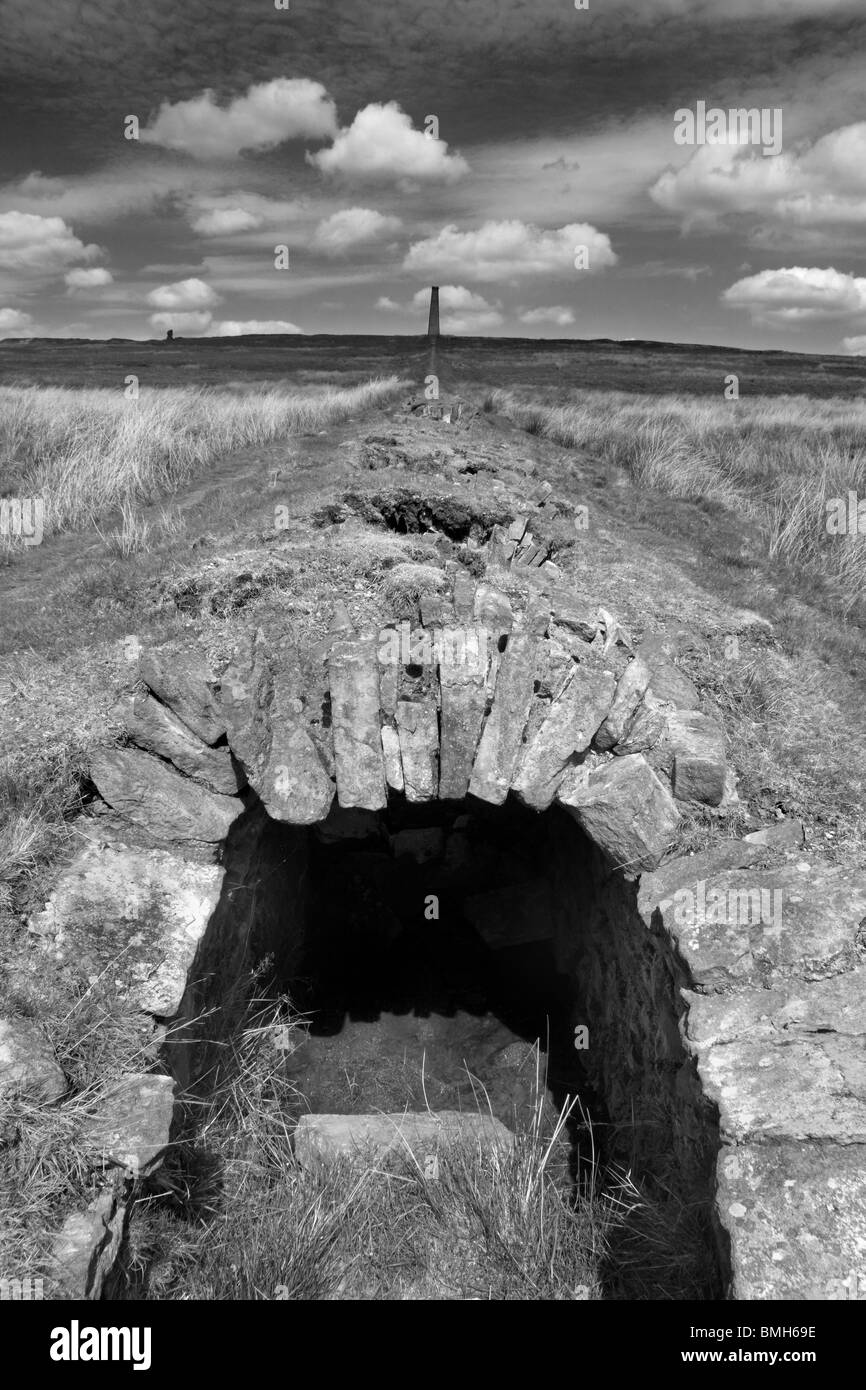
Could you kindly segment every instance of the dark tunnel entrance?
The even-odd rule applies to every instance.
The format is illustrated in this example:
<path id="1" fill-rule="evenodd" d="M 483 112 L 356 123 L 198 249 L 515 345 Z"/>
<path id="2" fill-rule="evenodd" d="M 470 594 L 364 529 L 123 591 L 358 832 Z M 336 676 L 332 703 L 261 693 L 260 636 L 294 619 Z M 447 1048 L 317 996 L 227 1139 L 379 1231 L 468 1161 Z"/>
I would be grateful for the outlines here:
<path id="1" fill-rule="evenodd" d="M 715 1166 L 720 1144 L 717 1109 L 707 1098 L 681 1035 L 688 981 L 674 941 L 638 909 L 638 878 L 616 869 L 561 807 L 535 813 L 511 798 L 500 808 L 475 800 L 413 804 L 395 795 L 381 812 L 333 807 L 327 819 L 310 828 L 285 826 L 255 811 L 229 851 L 230 881 L 223 926 L 231 940 L 247 939 L 305 1025 L 283 1062 L 297 1100 L 289 1120 L 298 1124 L 303 1113 L 336 1117 L 451 1110 L 492 1116 L 520 1136 L 536 1117 L 541 1129 L 553 1126 L 567 1096 L 574 1102 L 562 1162 L 576 1202 L 588 1179 L 616 1192 L 616 1174 L 627 1174 L 642 1202 L 635 1222 L 618 1230 L 623 1245 L 604 1256 L 610 1297 L 722 1298 L 730 1276 L 727 1249 L 715 1215 Z M 251 913 L 242 937 L 234 928 L 241 901 Z"/>
<path id="2" fill-rule="evenodd" d="M 514 803 L 500 809 L 475 802 L 412 805 L 397 797 L 385 812 L 336 811 L 314 831 L 309 868 L 307 933 L 297 977 L 288 983 L 293 999 L 310 1020 L 309 1039 L 295 1060 L 310 1109 L 346 1113 L 380 1110 L 488 1108 L 510 1128 L 527 1122 L 537 1091 L 536 1043 L 550 1101 L 558 1110 L 567 1096 L 587 1098 L 589 1087 L 574 1042 L 574 991 L 556 965 L 551 885 L 545 874 L 553 812 L 540 816 Z"/>

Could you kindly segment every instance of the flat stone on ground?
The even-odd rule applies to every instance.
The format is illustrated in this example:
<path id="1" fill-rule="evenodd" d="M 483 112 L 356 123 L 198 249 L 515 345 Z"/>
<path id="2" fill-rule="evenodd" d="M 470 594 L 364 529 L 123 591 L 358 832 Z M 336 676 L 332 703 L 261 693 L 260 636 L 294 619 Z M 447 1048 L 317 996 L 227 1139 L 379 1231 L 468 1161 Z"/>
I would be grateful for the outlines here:
<path id="1" fill-rule="evenodd" d="M 174 1105 L 174 1085 L 171 1076 L 149 1073 L 134 1073 L 123 1076 L 121 1080 L 107 1091 L 100 1104 L 99 1112 L 88 1121 L 84 1133 L 84 1141 L 89 1152 L 106 1164 L 118 1165 L 134 1177 L 145 1176 L 159 1166 L 168 1144 Z"/>
<path id="2" fill-rule="evenodd" d="M 113 1183 L 106 1187 L 82 1210 L 71 1213 L 53 1238 L 51 1250 L 48 1290 L 52 1298 L 72 1301 L 95 1300 L 100 1297 L 104 1281 L 113 1266 L 121 1244 L 125 1222 L 126 1204 L 122 1199 L 117 1185 Z"/>
<path id="3" fill-rule="evenodd" d="M 295 1132 L 295 1155 L 304 1168 L 341 1159 L 376 1165 L 389 1156 L 413 1158 L 423 1167 L 425 1158 L 440 1156 L 450 1148 L 466 1145 L 486 1153 L 507 1153 L 513 1148 L 514 1136 L 500 1120 L 482 1114 L 454 1111 L 424 1112 L 354 1115 L 302 1114 Z"/>
<path id="4" fill-rule="evenodd" d="M 55 1058 L 54 1050 L 38 1025 L 26 1019 L 12 1018 L 0 1018 L 0 1097 L 18 1090 L 45 1101 L 55 1101 L 67 1091 L 67 1081 Z"/>

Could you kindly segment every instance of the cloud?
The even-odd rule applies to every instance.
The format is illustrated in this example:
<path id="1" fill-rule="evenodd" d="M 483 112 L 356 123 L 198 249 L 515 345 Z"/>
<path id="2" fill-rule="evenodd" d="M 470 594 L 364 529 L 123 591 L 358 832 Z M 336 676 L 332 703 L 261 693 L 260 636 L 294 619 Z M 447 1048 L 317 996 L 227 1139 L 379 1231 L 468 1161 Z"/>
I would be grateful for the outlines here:
<path id="1" fill-rule="evenodd" d="M 147 302 L 157 309 L 176 311 L 196 310 L 211 306 L 219 302 L 219 297 L 213 289 L 199 278 L 195 277 L 161 286 L 149 292 L 147 296 Z"/>
<path id="2" fill-rule="evenodd" d="M 620 278 L 648 279 L 680 277 L 695 281 L 700 277 L 712 273 L 712 267 L 707 264 L 684 264 L 658 260 L 654 260 L 622 268 L 619 273 Z"/>
<path id="3" fill-rule="evenodd" d="M 10 211 L 0 214 L 0 269 L 47 274 L 58 273 L 70 262 L 92 259 L 102 253 L 97 245 L 83 245 L 61 217 L 46 217 L 18 211 Z"/>
<path id="4" fill-rule="evenodd" d="M 192 230 L 207 237 L 234 236 L 268 227 L 284 229 L 287 223 L 296 224 L 304 216 L 303 204 L 297 200 L 274 199 L 249 191 L 235 191 L 227 194 L 211 192 L 196 195 L 188 201 L 185 212 Z"/>
<path id="5" fill-rule="evenodd" d="M 548 307 L 539 307 L 523 311 L 518 314 L 520 322 L 528 325 L 550 323 L 560 326 L 566 326 L 575 323 L 575 317 L 572 309 L 562 306 L 550 306 Z"/>
<path id="6" fill-rule="evenodd" d="M 866 355 L 866 335 L 857 335 L 859 336 L 845 337 L 842 341 L 842 347 L 846 353 L 859 356 Z"/>
<path id="7" fill-rule="evenodd" d="M 504 317 L 498 305 L 491 304 L 482 296 L 461 285 L 440 285 L 439 297 L 442 331 L 447 334 L 479 334 L 504 322 Z M 429 308 L 430 290 L 425 288 L 420 290 L 413 296 L 410 309 L 426 313 Z"/>
<path id="8" fill-rule="evenodd" d="M 91 289 L 109 285 L 113 283 L 113 277 L 109 269 L 98 267 L 91 268 L 76 268 L 67 272 L 64 278 L 66 283 L 70 290 L 85 289 Z"/>
<path id="9" fill-rule="evenodd" d="M 608 236 L 588 224 L 574 223 L 550 231 L 516 220 L 488 221 L 475 231 L 460 232 L 454 224 L 445 226 L 437 235 L 415 243 L 402 262 L 405 270 L 427 274 L 433 279 L 456 275 L 484 281 L 498 281 L 533 275 L 549 275 L 573 272 L 576 248 L 585 245 L 588 253 L 588 267 L 579 274 L 601 270 L 618 262 Z"/>
<path id="10" fill-rule="evenodd" d="M 753 147 L 726 145 L 699 147 L 682 169 L 665 171 L 649 191 L 656 204 L 681 218 L 684 229 L 718 227 L 727 216 L 750 214 L 799 227 L 866 225 L 866 122 L 859 122 L 831 132 L 812 143 L 803 143 L 799 148 L 768 159 Z"/>
<path id="11" fill-rule="evenodd" d="M 264 297 L 269 305 L 277 293 L 284 299 L 340 290 L 352 285 L 381 285 L 381 272 L 375 268 L 357 270 L 346 267 L 330 269 L 326 273 L 295 275 L 290 271 L 275 270 L 272 251 L 268 256 L 251 256 L 245 252 L 225 255 L 208 255 L 203 258 L 201 271 L 219 292 Z"/>
<path id="12" fill-rule="evenodd" d="M 449 155 L 446 141 L 431 136 L 414 128 L 410 118 L 395 101 L 384 104 L 370 104 L 358 112 L 350 126 L 340 131 L 331 146 L 307 157 L 308 161 L 326 175 L 339 175 L 351 182 L 372 182 L 405 184 L 454 183 L 468 173 L 469 167 L 461 155 Z"/>
<path id="13" fill-rule="evenodd" d="M 381 296 L 376 300 L 375 308 L 383 312 L 393 313 L 398 312 L 403 312 L 403 307 L 388 296 Z"/>
<path id="14" fill-rule="evenodd" d="M 354 207 L 338 211 L 320 222 L 315 234 L 316 247 L 328 256 L 341 255 L 354 246 L 372 243 L 391 237 L 400 230 L 402 223 L 399 217 L 385 215 L 373 209 Z"/>
<path id="15" fill-rule="evenodd" d="M 7 336 L 32 336 L 36 330 L 32 316 L 21 311 L 11 308 L 0 308 L 0 335 Z"/>
<path id="16" fill-rule="evenodd" d="M 196 334 L 203 334 L 212 322 L 212 314 L 208 311 L 189 312 L 166 312 L 156 313 L 150 316 L 149 323 L 156 329 L 162 331 L 172 330 L 176 332 Z"/>
<path id="17" fill-rule="evenodd" d="M 206 336 L 210 337 L 221 336 L 239 336 L 249 334 L 299 334 L 304 331 L 295 324 L 288 321 L 272 320 L 258 320 L 238 321 L 226 320 L 214 324 L 209 328 Z"/>
<path id="18" fill-rule="evenodd" d="M 255 214 L 240 207 L 229 207 L 225 208 L 214 208 L 200 214 L 191 224 L 193 230 L 204 236 L 212 237 L 230 235 L 260 227 L 263 219 Z"/>
<path id="19" fill-rule="evenodd" d="M 214 185 L 215 170 L 171 163 L 158 163 L 143 155 L 134 162 L 134 172 L 129 163 L 88 174 L 48 177 L 36 171 L 0 189 L 0 208 L 60 217 L 90 224 L 113 222 L 138 213 L 152 212 L 176 196 L 188 196 L 193 189 L 208 189 Z"/>
<path id="20" fill-rule="evenodd" d="M 173 104 L 163 103 L 155 120 L 140 131 L 140 141 L 206 158 L 225 158 L 237 156 L 242 150 L 267 150 L 292 139 L 330 137 L 337 133 L 336 106 L 321 84 L 306 78 L 279 78 L 251 86 L 245 95 L 233 98 L 225 107 L 218 105 L 214 92 L 210 87 L 197 97 Z"/>
<path id="21" fill-rule="evenodd" d="M 734 307 L 748 310 L 754 321 L 774 326 L 795 325 L 806 322 L 827 322 L 835 320 L 856 319 L 866 315 L 866 278 L 838 272 L 834 269 L 792 267 L 765 271 L 741 279 L 724 291 L 722 300 Z"/>

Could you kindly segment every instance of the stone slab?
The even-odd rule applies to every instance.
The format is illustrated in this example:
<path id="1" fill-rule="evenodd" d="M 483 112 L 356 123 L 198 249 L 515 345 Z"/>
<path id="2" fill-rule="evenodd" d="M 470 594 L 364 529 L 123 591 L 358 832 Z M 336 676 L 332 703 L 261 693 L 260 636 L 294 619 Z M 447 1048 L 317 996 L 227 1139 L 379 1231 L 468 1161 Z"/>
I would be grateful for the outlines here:
<path id="1" fill-rule="evenodd" d="M 170 761 L 181 772 L 219 794 L 234 795 L 246 785 L 246 778 L 228 747 L 211 747 L 183 723 L 172 711 L 149 694 L 138 692 L 124 696 L 118 708 L 130 740 L 141 749 Z"/>
<path id="2" fill-rule="evenodd" d="M 374 1166 L 390 1156 L 413 1159 L 423 1167 L 427 1158 L 441 1155 L 451 1147 L 467 1145 L 486 1153 L 507 1154 L 514 1146 L 514 1135 L 498 1120 L 489 1116 L 454 1111 L 341 1115 L 317 1114 L 301 1116 L 294 1137 L 296 1157 L 304 1168 L 341 1160 Z"/>
<path id="3" fill-rule="evenodd" d="M 517 773 L 512 785 L 520 800 L 537 810 L 543 810 L 551 805 L 567 768 L 574 757 L 587 749 L 609 708 L 614 693 L 615 681 L 612 673 L 581 664 L 574 667 L 565 689 L 552 702 L 546 717 L 531 742 L 523 748 Z"/>
<path id="4" fill-rule="evenodd" d="M 73 961 L 95 979 L 101 976 L 145 1011 L 160 1017 L 173 1017 L 178 1011 L 197 950 L 220 899 L 225 870 L 218 865 L 193 863 L 162 851 L 146 851 L 91 843 L 63 870 L 43 909 L 31 916 L 29 926 L 59 959 Z"/>
<path id="5" fill-rule="evenodd" d="M 104 801 L 116 811 L 161 839 L 181 843 L 186 840 L 214 843 L 224 841 L 236 819 L 243 813 L 244 805 L 237 797 L 218 794 L 185 777 L 168 764 L 139 749 L 127 747 L 98 750 L 91 758 L 90 775 Z"/>
<path id="6" fill-rule="evenodd" d="M 338 798 L 341 806 L 380 809 L 387 805 L 387 798 L 381 734 L 378 649 L 376 639 L 360 639 L 355 641 L 338 641 L 332 647 L 328 662 L 331 695 Z"/>
<path id="7" fill-rule="evenodd" d="M 584 783 L 560 790 L 556 801 L 572 814 L 586 835 L 595 842 L 616 868 L 632 872 L 654 869 L 672 842 L 680 817 L 670 793 L 640 754 L 612 760 L 590 774 Z"/>
<path id="8" fill-rule="evenodd" d="M 483 729 L 469 783 L 469 793 L 483 800 L 500 806 L 507 798 L 522 750 L 522 739 L 529 715 L 538 660 L 539 639 L 529 633 L 517 632 L 511 635 L 499 667 L 492 707 Z"/>
<path id="9" fill-rule="evenodd" d="M 139 675 L 152 692 L 207 744 L 215 744 L 226 732 L 218 694 L 218 684 L 210 671 L 205 653 L 198 644 L 187 643 L 175 652 L 165 648 L 144 649 L 139 658 Z"/>

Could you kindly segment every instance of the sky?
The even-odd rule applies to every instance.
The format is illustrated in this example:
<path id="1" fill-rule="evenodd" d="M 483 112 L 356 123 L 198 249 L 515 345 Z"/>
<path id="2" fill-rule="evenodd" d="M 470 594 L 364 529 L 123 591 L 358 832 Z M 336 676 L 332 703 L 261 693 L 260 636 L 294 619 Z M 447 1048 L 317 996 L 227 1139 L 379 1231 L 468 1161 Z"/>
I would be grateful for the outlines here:
<path id="1" fill-rule="evenodd" d="M 430 0 L 31 0 L 0 0 L 0 337 L 203 337 L 245 333 L 424 333 L 430 284 L 439 284 L 443 333 L 530 337 L 644 339 L 866 355 L 866 3 L 862 0 Z"/>

